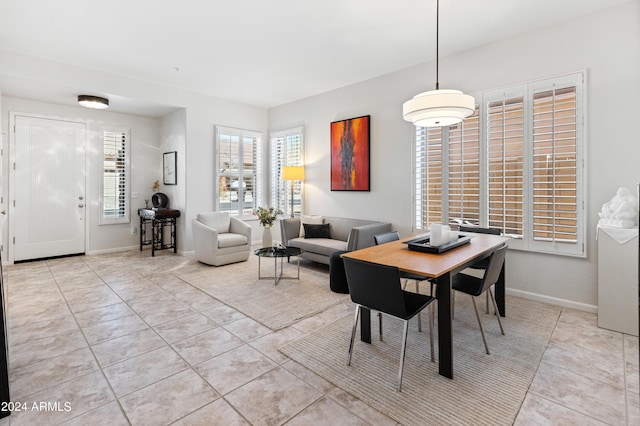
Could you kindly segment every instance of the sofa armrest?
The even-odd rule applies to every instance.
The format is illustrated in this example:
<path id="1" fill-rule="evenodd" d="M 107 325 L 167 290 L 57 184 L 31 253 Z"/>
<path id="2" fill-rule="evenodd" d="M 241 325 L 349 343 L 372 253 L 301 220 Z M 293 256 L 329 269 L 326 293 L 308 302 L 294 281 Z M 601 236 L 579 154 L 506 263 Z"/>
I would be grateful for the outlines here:
<path id="1" fill-rule="evenodd" d="M 391 231 L 391 223 L 374 223 L 354 227 L 351 229 L 347 245 L 347 251 L 352 251 L 368 247 L 375 245 L 374 236 L 378 234 Z"/>
<path id="2" fill-rule="evenodd" d="M 240 234 L 246 237 L 249 245 L 253 244 L 252 243 L 251 236 L 252 230 L 251 226 L 247 223 L 238 218 L 232 216 L 230 219 L 230 233 Z"/>
<path id="3" fill-rule="evenodd" d="M 287 245 L 289 240 L 294 238 L 298 238 L 300 234 L 301 219 L 296 217 L 292 218 L 285 218 L 280 220 L 281 242 L 283 245 Z"/>
<path id="4" fill-rule="evenodd" d="M 210 227 L 195 219 L 192 220 L 192 232 L 194 244 L 194 250 L 198 253 L 209 253 L 218 249 L 218 231 L 214 228 Z"/>

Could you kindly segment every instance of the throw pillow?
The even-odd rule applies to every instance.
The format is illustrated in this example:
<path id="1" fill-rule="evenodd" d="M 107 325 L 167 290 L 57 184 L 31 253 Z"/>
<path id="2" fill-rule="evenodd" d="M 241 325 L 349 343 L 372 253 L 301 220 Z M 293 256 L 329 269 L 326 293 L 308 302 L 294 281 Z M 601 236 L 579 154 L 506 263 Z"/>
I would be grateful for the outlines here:
<path id="1" fill-rule="evenodd" d="M 304 238 L 305 236 L 304 224 L 323 224 L 323 217 L 318 215 L 302 215 L 301 218 L 301 223 L 300 227 L 299 236 L 300 238 Z"/>
<path id="2" fill-rule="evenodd" d="M 305 232 L 305 238 L 324 238 L 331 239 L 330 232 L 330 224 L 323 224 L 319 225 L 313 224 L 304 224 Z"/>

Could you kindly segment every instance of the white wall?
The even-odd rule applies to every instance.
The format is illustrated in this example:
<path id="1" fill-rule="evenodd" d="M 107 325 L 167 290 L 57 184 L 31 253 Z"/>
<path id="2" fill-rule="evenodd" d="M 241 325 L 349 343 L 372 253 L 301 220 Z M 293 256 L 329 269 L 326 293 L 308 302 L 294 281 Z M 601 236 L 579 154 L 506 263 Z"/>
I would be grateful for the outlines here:
<path id="1" fill-rule="evenodd" d="M 587 191 L 586 204 L 588 257 L 584 259 L 511 251 L 508 256 L 507 285 L 513 291 L 528 292 L 572 306 L 594 310 L 597 303 L 597 247 L 594 241 L 598 210 L 622 186 L 634 187 L 640 179 L 640 147 L 635 124 L 640 114 L 640 26 L 640 2 L 634 1 L 623 6 L 475 49 L 440 60 L 440 88 L 455 88 L 469 93 L 581 70 L 587 70 Z M 412 233 L 411 125 L 401 118 L 402 103 L 421 91 L 434 89 L 435 63 L 429 63 L 317 96 L 269 109 L 269 126 L 273 129 L 287 128 L 291 123 L 305 123 L 305 213 L 353 217 L 390 221 L 404 236 Z M 371 192 L 330 192 L 330 121 L 371 114 Z"/>

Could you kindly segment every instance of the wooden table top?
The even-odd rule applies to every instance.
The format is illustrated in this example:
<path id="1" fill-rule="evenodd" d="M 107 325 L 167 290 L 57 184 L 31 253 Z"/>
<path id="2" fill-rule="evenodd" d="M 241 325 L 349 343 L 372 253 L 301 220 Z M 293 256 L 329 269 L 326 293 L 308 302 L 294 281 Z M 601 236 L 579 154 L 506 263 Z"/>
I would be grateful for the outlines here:
<path id="1" fill-rule="evenodd" d="M 448 272 L 455 270 L 473 259 L 491 251 L 507 242 L 508 238 L 496 235 L 473 233 L 460 233 L 460 235 L 471 236 L 471 242 L 439 254 L 427 253 L 410 250 L 404 242 L 421 237 L 418 235 L 403 239 L 346 253 L 341 256 L 385 265 L 398 267 L 401 271 L 409 272 L 431 278 L 436 278 Z"/>

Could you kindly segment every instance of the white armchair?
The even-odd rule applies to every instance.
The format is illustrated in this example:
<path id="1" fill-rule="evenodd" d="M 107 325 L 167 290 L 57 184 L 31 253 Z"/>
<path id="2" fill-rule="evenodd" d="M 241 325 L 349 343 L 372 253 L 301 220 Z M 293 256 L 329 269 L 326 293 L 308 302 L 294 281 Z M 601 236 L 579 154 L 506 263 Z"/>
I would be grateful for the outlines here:
<path id="1" fill-rule="evenodd" d="M 192 229 L 196 259 L 203 263 L 216 266 L 237 262 L 246 261 L 249 257 L 251 245 L 251 226 L 239 219 L 230 216 L 228 212 L 209 212 L 197 214 L 192 223 Z"/>

